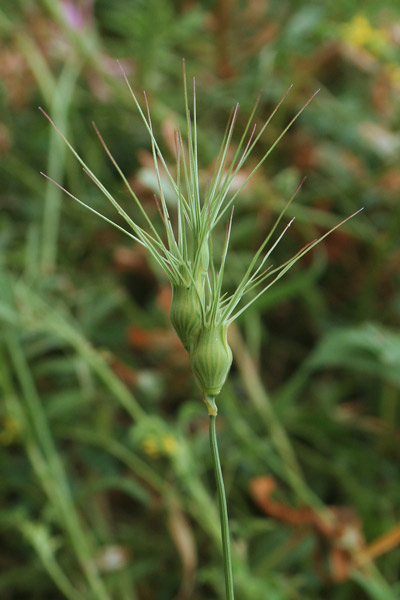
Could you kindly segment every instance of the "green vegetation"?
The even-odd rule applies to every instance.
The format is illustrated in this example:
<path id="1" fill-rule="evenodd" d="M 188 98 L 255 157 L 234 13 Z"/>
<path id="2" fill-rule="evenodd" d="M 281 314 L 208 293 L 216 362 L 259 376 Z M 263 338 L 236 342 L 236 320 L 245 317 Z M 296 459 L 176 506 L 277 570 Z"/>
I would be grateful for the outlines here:
<path id="1" fill-rule="evenodd" d="M 228 332 L 234 367 L 218 398 L 217 431 L 229 510 L 235 592 L 241 600 L 394 600 L 399 597 L 398 564 L 400 558 L 399 397 L 400 378 L 399 193 L 400 12 L 390 3 L 336 3 L 138 1 L 94 2 L 7 0 L 0 6 L 0 96 L 3 110 L 0 119 L 0 457 L 0 597 L 11 599 L 151 600 L 225 598 L 218 506 L 209 447 L 207 414 L 187 356 L 169 322 L 170 286 L 156 255 L 80 206 L 39 174 L 41 170 L 97 212 L 125 227 L 92 179 L 95 174 L 139 228 L 164 241 L 175 232 L 163 224 L 154 194 L 176 224 L 184 213 L 167 173 L 154 167 L 152 142 L 118 68 L 119 59 L 136 94 L 145 88 L 151 110 L 151 127 L 169 169 L 176 175 L 176 130 L 187 133 L 181 64 L 185 56 L 189 82 L 196 74 L 197 118 L 196 175 L 203 189 L 216 191 L 228 181 L 252 114 L 258 134 L 291 83 L 292 88 L 232 182 L 232 195 L 238 192 L 262 158 L 316 89 L 321 90 L 236 197 L 223 288 L 233 298 L 256 252 L 305 176 L 306 180 L 271 241 L 296 217 L 265 266 L 292 265 L 292 271 L 242 312 L 232 304 L 237 319 Z M 293 264 L 290 257 L 364 205 L 365 210 Z M 212 253 L 224 257 L 230 208 L 223 217 L 216 211 Z M 93 172 L 88 176 L 37 107 L 42 106 Z M 217 158 L 224 134 L 231 141 L 226 164 L 219 175 Z M 209 251 L 199 246 L 195 284 L 203 279 Z M 126 180 L 122 181 L 90 124 L 94 121 Z M 234 131 L 225 128 L 235 102 L 240 102 Z M 188 306 L 175 285 L 175 302 Z M 196 313 L 198 295 L 189 299 Z M 142 213 L 127 187 L 145 208 Z M 257 111 L 251 111 L 261 88 Z"/>

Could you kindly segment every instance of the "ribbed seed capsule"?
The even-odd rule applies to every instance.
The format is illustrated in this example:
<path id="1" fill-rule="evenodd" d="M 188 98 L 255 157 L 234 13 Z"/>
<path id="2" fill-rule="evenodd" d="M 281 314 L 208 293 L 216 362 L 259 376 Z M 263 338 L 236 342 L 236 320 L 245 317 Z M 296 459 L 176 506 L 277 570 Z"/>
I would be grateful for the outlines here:
<path id="1" fill-rule="evenodd" d="M 215 325 L 208 327 L 203 327 L 200 332 L 196 342 L 191 351 L 191 358 L 193 371 L 200 386 L 207 396 L 215 396 L 219 394 L 229 372 L 232 362 L 232 353 L 227 341 L 227 325 Z"/>
<path id="2" fill-rule="evenodd" d="M 185 348 L 189 351 L 196 339 L 200 331 L 201 323 L 200 303 L 198 295 L 194 286 L 178 286 L 174 285 L 172 289 L 172 298 L 170 312 L 170 318 L 173 326 L 177 334 L 181 340 Z"/>

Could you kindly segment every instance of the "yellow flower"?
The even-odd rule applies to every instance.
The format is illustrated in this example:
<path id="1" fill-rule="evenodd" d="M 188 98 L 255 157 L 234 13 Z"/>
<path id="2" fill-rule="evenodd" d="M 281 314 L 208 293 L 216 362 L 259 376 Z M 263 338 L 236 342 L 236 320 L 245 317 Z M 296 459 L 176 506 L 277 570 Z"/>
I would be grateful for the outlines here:
<path id="1" fill-rule="evenodd" d="M 169 455 L 173 455 L 176 454 L 178 445 L 176 439 L 171 435 L 164 435 L 162 439 L 162 446 L 165 453 Z"/>
<path id="2" fill-rule="evenodd" d="M 161 436 L 153 435 L 148 435 L 143 439 L 142 444 L 142 448 L 145 453 L 151 458 L 155 459 L 159 459 L 163 455 L 167 455 L 171 456 L 176 454 L 178 445 L 176 439 L 170 434 L 166 434 Z"/>
<path id="3" fill-rule="evenodd" d="M 17 422 L 13 419 L 9 417 L 3 417 L 3 427 L 0 433 L 0 444 L 5 446 L 13 443 L 17 437 L 19 433 L 19 428 Z"/>
<path id="4" fill-rule="evenodd" d="M 159 445 L 157 442 L 156 438 L 153 436 L 148 435 L 144 439 L 142 443 L 142 447 L 144 452 L 149 456 L 152 458 L 159 458 L 160 456 L 160 450 Z"/>
<path id="5" fill-rule="evenodd" d="M 342 25 L 341 30 L 341 38 L 350 45 L 359 48 L 367 48 L 377 54 L 386 46 L 389 40 L 388 32 L 385 29 L 373 27 L 367 17 L 363 14 L 358 14 L 353 17 L 349 23 Z"/>

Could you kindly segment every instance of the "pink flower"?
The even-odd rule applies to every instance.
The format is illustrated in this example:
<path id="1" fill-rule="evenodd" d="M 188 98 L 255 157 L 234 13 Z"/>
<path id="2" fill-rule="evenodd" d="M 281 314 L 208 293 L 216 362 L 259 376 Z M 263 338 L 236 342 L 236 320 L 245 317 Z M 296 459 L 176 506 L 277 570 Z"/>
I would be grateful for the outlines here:
<path id="1" fill-rule="evenodd" d="M 93 19 L 93 0 L 82 0 L 75 2 L 72 0 L 62 0 L 62 7 L 65 19 L 68 24 L 72 29 L 81 30 L 85 28 Z"/>

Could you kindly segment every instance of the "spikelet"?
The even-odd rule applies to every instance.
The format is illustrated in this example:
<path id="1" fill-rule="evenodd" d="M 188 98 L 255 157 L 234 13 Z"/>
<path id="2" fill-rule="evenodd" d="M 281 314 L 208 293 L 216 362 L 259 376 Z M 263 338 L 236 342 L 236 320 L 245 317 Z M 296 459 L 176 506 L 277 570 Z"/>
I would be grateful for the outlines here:
<path id="1" fill-rule="evenodd" d="M 172 285 L 172 298 L 170 312 L 170 320 L 177 334 L 188 353 L 199 334 L 202 325 L 200 299 L 194 285 L 190 284 L 189 286 L 181 285 Z"/>
<path id="2" fill-rule="evenodd" d="M 227 324 L 214 324 L 202 328 L 195 344 L 192 348 L 191 355 L 192 368 L 197 381 L 206 396 L 217 396 L 220 392 L 229 372 L 232 362 L 232 353 L 227 341 Z"/>

